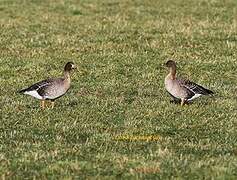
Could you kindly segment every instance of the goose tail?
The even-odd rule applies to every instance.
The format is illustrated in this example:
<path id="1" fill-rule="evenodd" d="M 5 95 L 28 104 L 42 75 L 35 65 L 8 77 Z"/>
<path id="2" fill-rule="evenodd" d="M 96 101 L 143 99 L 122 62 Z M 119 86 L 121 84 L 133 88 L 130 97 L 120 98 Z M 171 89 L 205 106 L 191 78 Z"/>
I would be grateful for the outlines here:
<path id="1" fill-rule="evenodd" d="M 206 93 L 209 95 L 214 94 L 214 92 L 208 89 L 205 89 Z"/>
<path id="2" fill-rule="evenodd" d="M 23 90 L 18 90 L 17 93 L 23 94 L 28 90 L 26 89 L 21 89 Z"/>
<path id="3" fill-rule="evenodd" d="M 201 86 L 200 87 L 202 90 L 202 94 L 205 95 L 210 95 L 214 94 L 214 92 Z"/>

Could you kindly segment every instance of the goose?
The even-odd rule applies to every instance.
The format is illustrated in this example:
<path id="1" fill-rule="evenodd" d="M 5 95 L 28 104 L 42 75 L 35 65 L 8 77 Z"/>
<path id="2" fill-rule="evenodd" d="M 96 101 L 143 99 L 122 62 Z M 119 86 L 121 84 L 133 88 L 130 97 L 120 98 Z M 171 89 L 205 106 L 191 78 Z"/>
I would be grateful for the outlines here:
<path id="1" fill-rule="evenodd" d="M 51 102 L 51 106 L 53 109 L 54 105 L 54 101 L 62 96 L 69 90 L 71 82 L 70 76 L 70 72 L 74 69 L 76 68 L 76 67 L 73 62 L 69 62 L 64 66 L 64 70 L 63 77 L 55 78 L 50 78 L 36 83 L 27 88 L 18 91 L 19 93 L 29 95 L 40 100 L 41 100 L 40 105 L 43 110 L 45 107 L 45 100 L 50 100 Z"/>
<path id="2" fill-rule="evenodd" d="M 169 70 L 169 74 L 166 76 L 165 81 L 165 87 L 169 94 L 172 96 L 173 100 L 173 101 L 170 102 L 182 103 L 181 104 L 182 107 L 184 104 L 189 102 L 203 95 L 209 95 L 214 94 L 214 92 L 199 85 L 187 79 L 183 79 L 176 76 L 176 65 L 175 61 L 171 60 L 168 60 L 165 64 L 165 65 Z"/>

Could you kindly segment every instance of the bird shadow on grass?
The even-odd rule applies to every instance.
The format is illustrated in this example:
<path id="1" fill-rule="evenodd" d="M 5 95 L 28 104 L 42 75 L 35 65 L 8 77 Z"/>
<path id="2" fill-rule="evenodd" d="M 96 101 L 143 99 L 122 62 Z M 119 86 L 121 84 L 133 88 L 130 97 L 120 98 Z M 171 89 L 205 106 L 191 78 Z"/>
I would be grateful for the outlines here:
<path id="1" fill-rule="evenodd" d="M 41 109 L 40 105 L 38 103 L 38 105 L 30 103 L 26 105 L 25 106 L 26 109 L 31 109 L 36 110 L 37 109 Z"/>
<path id="2" fill-rule="evenodd" d="M 66 104 L 65 105 L 65 106 L 74 107 L 79 105 L 80 103 L 81 102 L 77 100 L 73 100 L 71 101 Z"/>

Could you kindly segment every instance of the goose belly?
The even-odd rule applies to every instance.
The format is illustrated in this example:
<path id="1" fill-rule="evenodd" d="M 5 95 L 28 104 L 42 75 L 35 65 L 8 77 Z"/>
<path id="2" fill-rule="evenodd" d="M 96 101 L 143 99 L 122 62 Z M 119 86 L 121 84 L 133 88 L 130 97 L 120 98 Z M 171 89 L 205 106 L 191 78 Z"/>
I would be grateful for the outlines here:
<path id="1" fill-rule="evenodd" d="M 58 98 L 62 96 L 67 92 L 68 88 L 67 89 L 65 88 L 51 88 L 47 89 L 47 91 L 44 96 L 45 99 L 54 99 Z"/>

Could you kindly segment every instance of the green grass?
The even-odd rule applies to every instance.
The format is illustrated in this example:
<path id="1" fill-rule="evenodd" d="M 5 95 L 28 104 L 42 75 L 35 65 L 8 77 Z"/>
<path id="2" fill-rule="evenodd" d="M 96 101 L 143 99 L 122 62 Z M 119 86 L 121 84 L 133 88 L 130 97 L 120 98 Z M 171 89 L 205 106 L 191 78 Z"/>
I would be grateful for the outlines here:
<path id="1" fill-rule="evenodd" d="M 182 179 L 237 179 L 237 112 L 236 75 L 237 53 L 236 49 L 237 35 L 237 0 L 202 0 L 198 1 L 186 0 L 133 0 L 83 0 L 79 1 L 31 0 L 20 1 L 16 0 L 0 0 L 0 165 L 1 178 L 18 179 L 26 178 L 49 179 L 82 177 L 102 179 L 121 178 L 131 179 L 135 178 Z M 73 60 L 79 69 L 72 76 L 72 86 L 67 95 L 57 100 L 54 109 L 40 110 L 38 101 L 28 96 L 18 95 L 16 91 L 42 79 L 53 76 L 59 76 L 65 63 Z M 164 78 L 167 72 L 163 65 L 167 59 L 175 59 L 178 63 L 179 73 L 217 92 L 213 98 L 205 97 L 199 99 L 189 106 L 182 107 L 169 103 L 170 98 L 164 90 Z M 157 136 L 159 140 L 148 141 L 132 139 L 136 136 Z M 126 135 L 131 138 L 123 141 L 117 137 Z"/>

